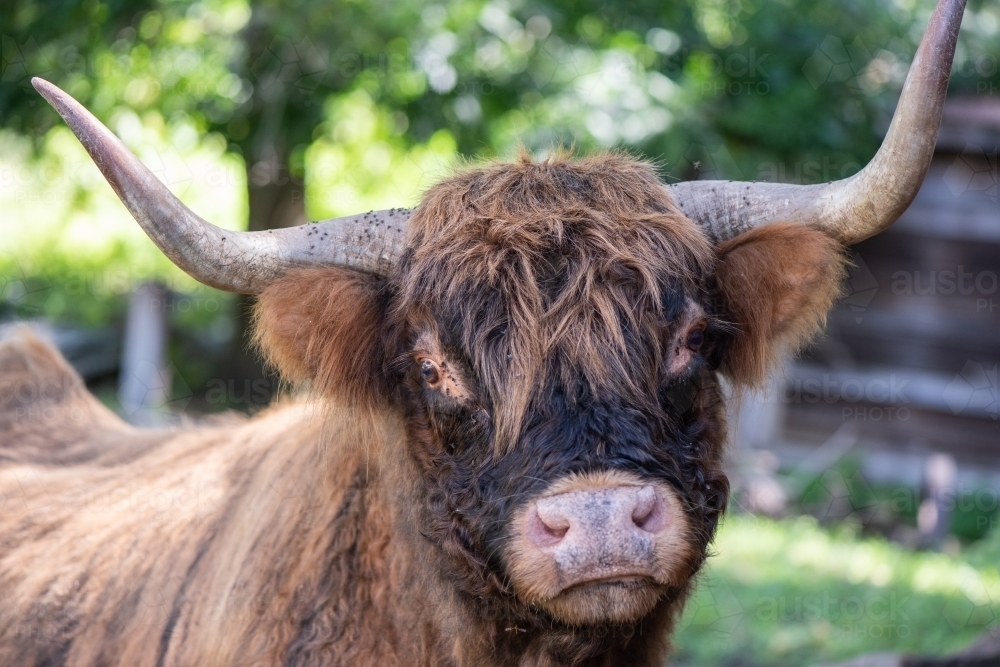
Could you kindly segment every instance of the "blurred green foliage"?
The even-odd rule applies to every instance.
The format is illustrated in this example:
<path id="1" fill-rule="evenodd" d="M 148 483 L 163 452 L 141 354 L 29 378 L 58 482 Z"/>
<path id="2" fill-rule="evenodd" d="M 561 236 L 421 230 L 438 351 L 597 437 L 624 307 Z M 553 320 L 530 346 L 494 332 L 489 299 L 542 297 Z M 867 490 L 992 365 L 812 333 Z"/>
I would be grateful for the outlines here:
<path id="1" fill-rule="evenodd" d="M 619 146 L 657 161 L 666 179 L 719 177 L 804 182 L 835 179 L 856 171 L 874 152 L 933 4 L 930 0 L 684 0 L 670 1 L 461 0 L 439 3 L 303 0 L 200 0 L 18 0 L 0 5 L 0 196 L 5 234 L 0 235 L 0 271 L 42 272 L 55 285 L 76 261 L 192 287 L 142 238 L 57 117 L 29 86 L 32 75 L 47 77 L 77 97 L 124 139 L 185 201 L 214 222 L 233 228 L 261 228 L 314 219 L 378 207 L 413 205 L 422 190 L 464 157 L 510 156 L 520 144 L 540 152 L 561 144 L 584 150 Z M 1000 7 L 994 2 L 971 0 L 961 34 L 952 85 L 955 94 L 983 95 L 1000 93 Z M 46 314 L 91 321 L 102 307 L 66 299 L 48 304 Z M 118 298 L 114 293 L 98 292 L 91 298 Z"/>
<path id="2" fill-rule="evenodd" d="M 923 499 L 919 488 L 884 482 L 869 481 L 863 473 L 863 457 L 854 454 L 841 459 L 817 475 L 794 472 L 785 478 L 789 487 L 800 490 L 793 494 L 792 502 L 809 514 L 820 518 L 824 524 L 850 527 L 867 535 L 889 535 L 898 541 L 916 544 L 921 540 L 917 530 L 919 509 Z M 958 489 L 942 499 L 942 509 L 947 512 L 951 535 L 964 543 L 970 543 L 986 537 L 1000 520 L 1000 498 L 995 490 L 985 487 L 970 487 Z"/>
<path id="3" fill-rule="evenodd" d="M 233 150 L 254 161 L 273 148 L 285 158 L 291 174 L 302 174 L 306 147 L 325 133 L 326 99 L 364 89 L 375 106 L 393 115 L 395 131 L 411 143 L 422 143 L 439 130 L 451 132 L 462 155 L 506 154 L 519 142 L 543 149 L 558 141 L 586 147 L 624 145 L 658 160 L 677 178 L 696 161 L 709 162 L 727 176 L 753 178 L 771 167 L 825 159 L 838 168 L 863 163 L 875 148 L 933 4 L 927 0 L 755 0 L 607 1 L 461 0 L 443 3 L 271 0 L 250 5 L 243 0 L 95 0 L 50 2 L 19 0 L 0 9 L 4 66 L 0 113 L 4 126 L 38 138 L 56 119 L 27 85 L 30 75 L 48 76 L 107 120 L 120 108 L 158 112 L 172 124 L 190 117 L 199 133 L 221 131 Z M 1000 9 L 992 2 L 973 0 L 966 14 L 953 81 L 954 93 L 997 94 Z"/>
<path id="4" fill-rule="evenodd" d="M 913 551 L 878 538 L 860 538 L 849 526 L 823 530 L 811 516 L 779 521 L 737 514 L 728 516 L 715 543 L 717 554 L 711 560 L 679 626 L 677 665 L 758 665 L 772 667 L 798 667 L 828 663 L 871 652 L 888 651 L 941 656 L 963 648 L 997 624 L 997 602 L 1000 598 L 1000 530 L 957 557 Z"/>

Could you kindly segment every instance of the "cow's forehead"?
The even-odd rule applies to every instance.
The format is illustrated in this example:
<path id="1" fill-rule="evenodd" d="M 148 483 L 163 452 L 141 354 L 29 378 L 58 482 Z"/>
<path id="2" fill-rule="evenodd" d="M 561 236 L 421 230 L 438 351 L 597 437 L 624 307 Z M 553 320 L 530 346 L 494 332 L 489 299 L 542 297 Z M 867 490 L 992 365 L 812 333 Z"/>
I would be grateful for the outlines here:
<path id="1" fill-rule="evenodd" d="M 460 311 L 476 305 L 462 299 L 491 296 L 506 305 L 511 318 L 565 309 L 566 301 L 600 300 L 601 295 L 615 294 L 660 302 L 669 286 L 695 287 L 710 268 L 713 254 L 702 231 L 681 213 L 649 165 L 620 155 L 607 155 L 574 161 L 561 157 L 537 163 L 527 158 L 512 164 L 497 164 L 467 170 L 430 189 L 408 224 L 407 250 L 398 268 L 405 302 L 453 303 Z"/>
<path id="2" fill-rule="evenodd" d="M 485 390 L 494 394 L 500 436 L 514 438 L 532 398 L 544 383 L 560 379 L 568 386 L 585 382 L 594 391 L 640 392 L 640 369 L 659 359 L 657 343 L 664 327 L 690 310 L 713 257 L 701 230 L 679 212 L 649 166 L 618 155 L 579 161 L 523 162 L 468 171 L 431 189 L 411 220 L 408 252 L 400 266 L 401 306 L 430 316 L 446 342 L 463 351 Z"/>

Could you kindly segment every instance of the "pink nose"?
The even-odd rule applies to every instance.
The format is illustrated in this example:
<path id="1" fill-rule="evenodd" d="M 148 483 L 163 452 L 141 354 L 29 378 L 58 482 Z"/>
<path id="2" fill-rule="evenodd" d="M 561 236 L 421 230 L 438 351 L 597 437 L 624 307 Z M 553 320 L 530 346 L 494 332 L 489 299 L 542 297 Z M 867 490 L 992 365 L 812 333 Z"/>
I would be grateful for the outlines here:
<path id="1" fill-rule="evenodd" d="M 646 576 L 655 567 L 656 539 L 670 524 L 668 506 L 653 486 L 616 486 L 570 492 L 539 499 L 529 510 L 525 527 L 527 542 L 553 560 L 564 585 L 618 577 Z"/>

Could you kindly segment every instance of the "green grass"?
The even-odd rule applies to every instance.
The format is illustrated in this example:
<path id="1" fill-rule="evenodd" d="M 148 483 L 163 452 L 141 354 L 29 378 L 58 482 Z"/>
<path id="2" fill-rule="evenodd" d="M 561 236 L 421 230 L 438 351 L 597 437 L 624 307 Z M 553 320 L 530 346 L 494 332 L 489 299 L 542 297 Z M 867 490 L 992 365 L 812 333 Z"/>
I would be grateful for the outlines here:
<path id="1" fill-rule="evenodd" d="M 929 552 L 914 552 L 882 539 L 860 538 L 848 529 L 826 530 L 808 516 L 780 521 L 732 514 L 722 527 L 714 547 L 717 554 L 711 559 L 681 622 L 676 640 L 676 664 L 703 667 L 718 665 L 802 666 L 845 659 L 878 650 L 939 655 L 965 646 L 996 624 L 1000 611 L 1000 530 L 955 557 Z"/>

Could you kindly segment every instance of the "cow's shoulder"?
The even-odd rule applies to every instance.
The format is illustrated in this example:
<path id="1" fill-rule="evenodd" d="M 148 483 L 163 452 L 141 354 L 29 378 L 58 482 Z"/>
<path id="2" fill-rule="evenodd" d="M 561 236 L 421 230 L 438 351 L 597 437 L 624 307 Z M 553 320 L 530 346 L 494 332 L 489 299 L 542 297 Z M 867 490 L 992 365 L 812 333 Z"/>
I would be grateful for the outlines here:
<path id="1" fill-rule="evenodd" d="M 54 347 L 40 339 L 26 328 L 16 330 L 0 339 L 0 460 L 43 459 L 102 433 L 126 431 L 130 428 L 88 392 L 82 379 Z"/>

